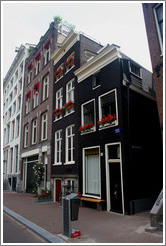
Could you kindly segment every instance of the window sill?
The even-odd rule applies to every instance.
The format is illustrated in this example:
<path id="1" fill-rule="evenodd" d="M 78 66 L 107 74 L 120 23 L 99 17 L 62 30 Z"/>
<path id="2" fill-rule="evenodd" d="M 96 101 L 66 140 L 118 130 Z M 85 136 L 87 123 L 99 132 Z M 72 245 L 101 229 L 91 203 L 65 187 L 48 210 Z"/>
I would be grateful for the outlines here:
<path id="1" fill-rule="evenodd" d="M 69 113 L 65 113 L 64 117 L 66 117 L 74 113 L 75 111 L 73 109 L 73 111 Z"/>
<path id="2" fill-rule="evenodd" d="M 67 162 L 63 164 L 65 165 L 71 165 L 75 164 L 75 161 L 71 162 Z"/>
<path id="3" fill-rule="evenodd" d="M 55 166 L 61 166 L 63 164 L 61 163 L 56 163 L 51 165 Z"/>
<path id="4" fill-rule="evenodd" d="M 96 128 L 92 129 L 88 130 L 90 129 L 88 129 L 84 131 L 81 131 L 81 135 L 84 135 L 95 132 L 96 130 Z"/>
<path id="5" fill-rule="evenodd" d="M 104 125 L 100 126 L 99 125 L 99 130 L 103 130 L 108 128 L 118 126 L 118 122 L 118 121 L 114 123 L 116 124 L 110 124 L 108 123 Z"/>
<path id="6" fill-rule="evenodd" d="M 65 72 L 65 75 L 76 66 L 74 64 L 72 67 Z"/>

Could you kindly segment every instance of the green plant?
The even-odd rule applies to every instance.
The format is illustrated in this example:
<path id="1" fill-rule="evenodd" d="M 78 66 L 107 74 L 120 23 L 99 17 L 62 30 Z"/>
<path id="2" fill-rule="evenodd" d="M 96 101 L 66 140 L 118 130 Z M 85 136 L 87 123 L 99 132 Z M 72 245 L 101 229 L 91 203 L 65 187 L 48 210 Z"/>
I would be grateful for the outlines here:
<path id="1" fill-rule="evenodd" d="M 52 198 L 51 197 L 51 191 L 46 189 L 42 189 L 41 192 L 42 193 L 35 192 L 34 197 L 35 197 L 39 200 L 44 200 Z"/>
<path id="2" fill-rule="evenodd" d="M 55 22 L 61 22 L 63 19 L 58 15 L 59 16 L 54 16 L 53 18 Z"/>
<path id="3" fill-rule="evenodd" d="M 34 174 L 34 182 L 33 193 L 36 193 L 38 189 L 38 187 L 39 187 L 42 180 L 42 178 L 44 174 L 44 165 L 39 163 L 37 163 L 33 166 Z"/>

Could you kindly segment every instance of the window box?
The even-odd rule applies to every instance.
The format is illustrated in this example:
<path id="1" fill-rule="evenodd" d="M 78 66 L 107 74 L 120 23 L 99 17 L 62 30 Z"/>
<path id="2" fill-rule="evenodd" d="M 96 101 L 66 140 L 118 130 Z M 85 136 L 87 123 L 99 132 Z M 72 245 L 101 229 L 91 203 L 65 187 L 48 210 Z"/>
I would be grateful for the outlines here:
<path id="1" fill-rule="evenodd" d="M 54 109 L 53 112 L 55 116 L 57 116 L 61 114 L 62 114 L 62 108 L 56 108 L 58 109 Z"/>
<path id="2" fill-rule="evenodd" d="M 74 107 L 74 102 L 70 100 L 69 102 L 68 100 L 68 102 L 64 104 L 63 108 L 66 110 L 70 109 Z"/>
<path id="3" fill-rule="evenodd" d="M 64 64 L 67 68 L 68 69 L 69 69 L 73 66 L 74 62 L 74 56 L 71 55 L 64 63 Z"/>
<path id="4" fill-rule="evenodd" d="M 88 132 L 94 129 L 94 124 L 91 122 L 88 123 L 84 125 L 80 126 L 79 131 L 82 132 Z"/>
<path id="5" fill-rule="evenodd" d="M 63 67 L 62 66 L 56 70 L 54 74 L 57 80 L 61 78 L 63 75 Z"/>
<path id="6" fill-rule="evenodd" d="M 108 114 L 108 115 L 104 117 L 99 121 L 98 122 L 99 128 L 106 127 L 106 126 L 115 125 L 117 120 L 115 119 L 117 118 L 115 114 L 112 115 Z"/>

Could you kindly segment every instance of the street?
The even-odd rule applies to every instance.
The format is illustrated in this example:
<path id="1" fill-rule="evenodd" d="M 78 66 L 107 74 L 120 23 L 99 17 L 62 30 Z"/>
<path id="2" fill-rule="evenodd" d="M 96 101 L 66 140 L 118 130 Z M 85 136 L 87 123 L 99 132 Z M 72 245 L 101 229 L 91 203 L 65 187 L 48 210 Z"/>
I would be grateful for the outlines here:
<path id="1" fill-rule="evenodd" d="M 5 213 L 3 213 L 3 243 L 48 243 L 43 239 L 38 236 L 24 226 L 9 216 Z"/>

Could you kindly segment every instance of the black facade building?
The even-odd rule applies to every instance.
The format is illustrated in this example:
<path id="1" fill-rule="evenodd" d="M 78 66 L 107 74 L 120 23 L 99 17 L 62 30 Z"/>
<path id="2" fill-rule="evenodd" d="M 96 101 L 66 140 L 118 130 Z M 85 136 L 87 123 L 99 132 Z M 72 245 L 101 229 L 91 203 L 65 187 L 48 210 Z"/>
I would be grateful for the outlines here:
<path id="1" fill-rule="evenodd" d="M 55 51 L 52 57 L 54 64 L 53 108 L 52 137 L 52 162 L 51 177 L 53 188 L 53 195 L 54 201 L 58 201 L 61 194 L 63 195 L 69 192 L 78 191 L 78 152 L 79 150 L 78 145 L 79 133 L 77 128 L 77 124 L 76 120 L 79 102 L 78 93 L 78 86 L 74 72 L 77 69 L 83 64 L 91 57 L 96 55 L 98 50 L 102 47 L 101 45 L 82 34 L 72 31 L 62 43 Z"/>
<path id="2" fill-rule="evenodd" d="M 92 59 L 75 71 L 77 78 L 78 87 L 77 92 L 78 102 L 76 116 L 75 131 L 78 136 L 77 149 L 79 180 L 79 191 L 82 195 L 83 199 L 90 205 L 95 203 L 90 201 L 105 200 L 103 207 L 110 211 L 126 214 L 132 214 L 147 209 L 151 208 L 162 187 L 162 144 L 159 121 L 156 102 L 154 95 L 152 74 L 119 51 L 119 47 L 115 45 L 109 45 L 101 49 L 97 56 Z"/>

